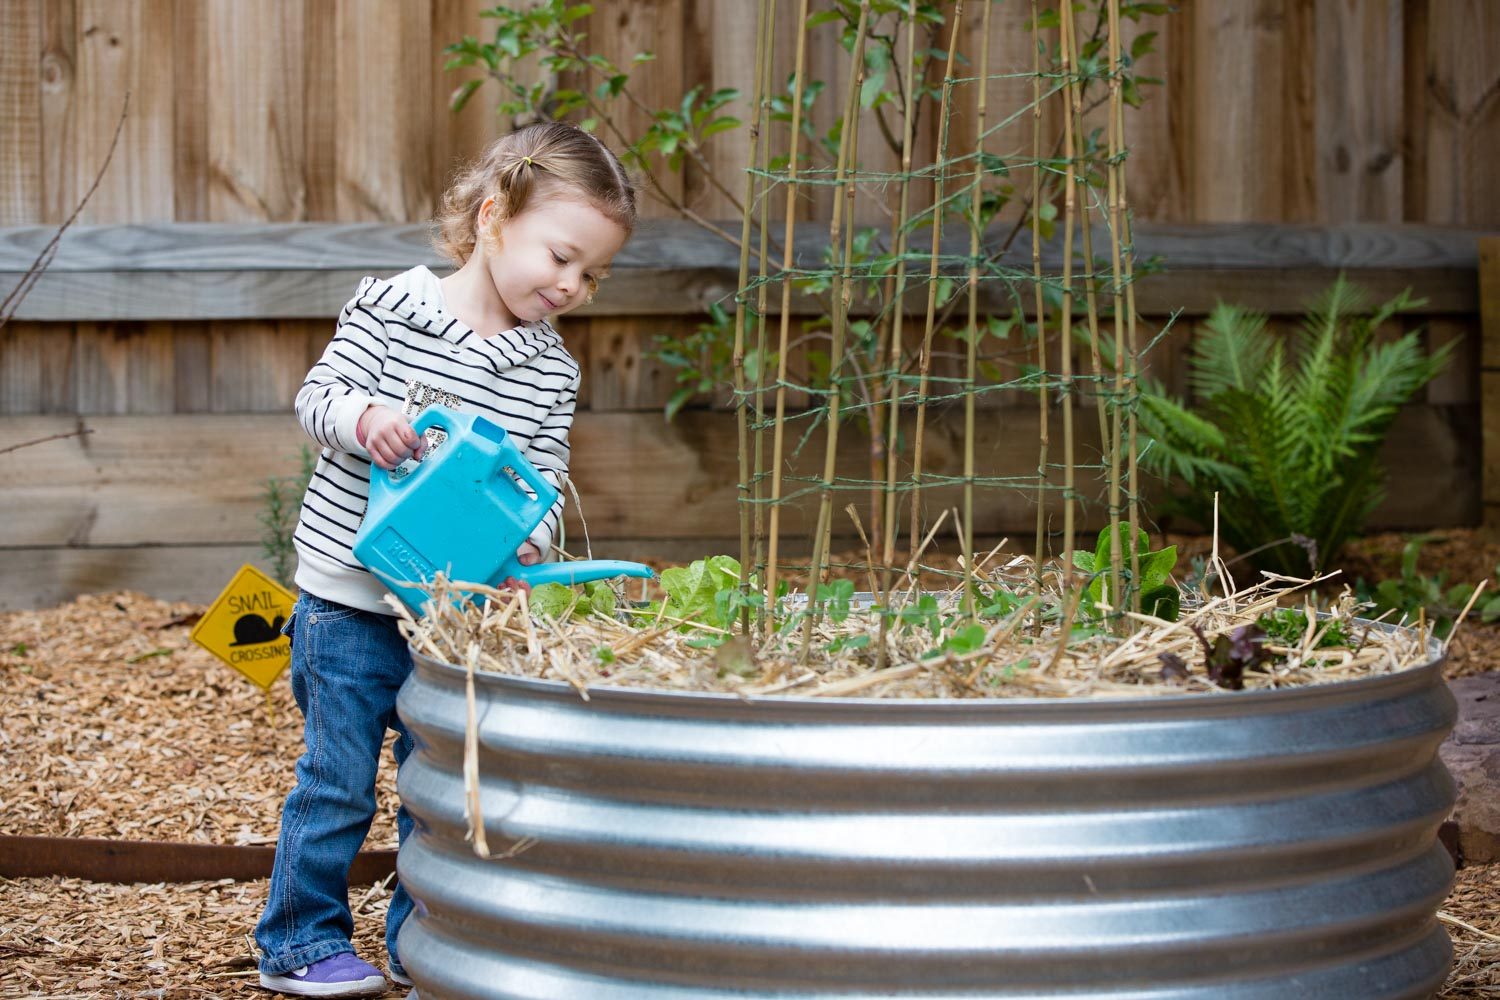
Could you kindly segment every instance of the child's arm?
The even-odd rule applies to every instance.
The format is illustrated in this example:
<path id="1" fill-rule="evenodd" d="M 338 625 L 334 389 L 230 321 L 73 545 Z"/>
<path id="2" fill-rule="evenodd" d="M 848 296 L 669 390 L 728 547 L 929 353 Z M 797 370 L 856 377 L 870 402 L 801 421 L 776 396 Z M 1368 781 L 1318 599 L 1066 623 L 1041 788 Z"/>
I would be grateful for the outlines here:
<path id="1" fill-rule="evenodd" d="M 303 429 L 323 447 L 372 459 L 386 468 L 392 468 L 419 446 L 404 416 L 375 399 L 389 344 L 382 319 L 364 306 L 358 295 L 342 309 L 335 334 L 318 362 L 311 369 L 296 398 L 295 409 Z"/>
<path id="2" fill-rule="evenodd" d="M 526 448 L 525 455 L 545 478 L 562 492 L 562 479 L 567 476 L 570 457 L 569 436 L 576 406 L 579 382 L 576 377 L 561 394 Z M 543 560 L 549 552 L 561 518 L 564 498 L 562 494 L 530 536 L 529 543 L 535 545 Z"/>

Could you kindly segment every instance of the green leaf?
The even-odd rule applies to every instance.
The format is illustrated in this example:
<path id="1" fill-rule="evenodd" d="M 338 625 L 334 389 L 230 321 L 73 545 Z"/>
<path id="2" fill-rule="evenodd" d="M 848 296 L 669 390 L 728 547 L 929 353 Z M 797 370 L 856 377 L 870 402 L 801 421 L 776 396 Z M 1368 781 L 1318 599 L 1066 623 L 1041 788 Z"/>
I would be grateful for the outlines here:
<path id="1" fill-rule="evenodd" d="M 1176 621 L 1180 614 L 1181 591 L 1174 584 L 1146 590 L 1141 596 L 1141 612 L 1166 621 Z"/>
<path id="2" fill-rule="evenodd" d="M 665 418 L 668 422 L 672 421 L 685 405 L 697 394 L 694 387 L 682 387 L 672 393 L 665 406 Z"/>
<path id="3" fill-rule="evenodd" d="M 987 637 L 987 630 L 982 624 L 972 623 L 955 631 L 944 643 L 944 649 L 949 652 L 960 655 L 976 651 L 982 647 Z"/>
<path id="4" fill-rule="evenodd" d="M 861 86 L 859 100 L 861 107 L 868 109 L 873 107 L 877 96 L 882 92 L 886 78 L 886 71 L 883 66 L 875 70 L 868 71 Z"/>
<path id="5" fill-rule="evenodd" d="M 828 644 L 827 651 L 831 654 L 866 648 L 872 639 L 868 633 L 859 633 L 857 634 L 841 636 L 836 638 Z"/>
<path id="6" fill-rule="evenodd" d="M 1138 560 L 1140 577 L 1139 586 L 1143 594 L 1161 587 L 1169 577 L 1178 560 L 1176 546 L 1172 545 L 1158 551 L 1140 554 Z M 1127 569 L 1129 564 L 1127 559 Z"/>
<path id="7" fill-rule="evenodd" d="M 728 116 L 723 116 L 714 120 L 704 127 L 701 133 L 701 138 L 705 140 L 713 135 L 739 127 L 742 123 L 739 119 Z"/>
<path id="8" fill-rule="evenodd" d="M 609 617 L 614 615 L 617 604 L 617 597 L 612 587 L 606 581 L 593 581 L 583 584 L 583 591 L 592 612 Z"/>
<path id="9" fill-rule="evenodd" d="M 1133 61 L 1137 61 L 1153 50 L 1153 44 L 1158 35 L 1157 31 L 1148 31 L 1140 34 L 1132 40 L 1130 48 L 1130 56 Z"/>
<path id="10" fill-rule="evenodd" d="M 581 597 L 572 587 L 559 583 L 546 583 L 533 587 L 529 596 L 529 607 L 533 613 L 558 621 L 563 620 Z"/>
<path id="11" fill-rule="evenodd" d="M 450 109 L 455 112 L 461 111 L 475 92 L 484 84 L 482 79 L 467 81 L 454 90 L 450 97 Z"/>

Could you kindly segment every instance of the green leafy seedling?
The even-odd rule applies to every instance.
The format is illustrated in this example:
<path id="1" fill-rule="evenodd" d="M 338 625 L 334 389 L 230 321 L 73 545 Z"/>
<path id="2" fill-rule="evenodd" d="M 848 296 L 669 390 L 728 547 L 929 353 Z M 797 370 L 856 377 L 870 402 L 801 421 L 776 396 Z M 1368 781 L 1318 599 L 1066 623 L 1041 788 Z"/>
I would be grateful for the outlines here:
<path id="1" fill-rule="evenodd" d="M 1148 533 L 1138 528 L 1135 549 L 1140 577 L 1139 588 L 1142 613 L 1167 621 L 1176 621 L 1180 613 L 1180 591 L 1170 578 L 1177 561 L 1177 552 L 1175 544 L 1154 552 L 1150 550 Z M 1124 607 L 1125 601 L 1114 599 L 1109 593 L 1112 553 L 1112 532 L 1107 528 L 1099 533 L 1094 552 L 1074 550 L 1074 566 L 1092 576 L 1085 590 L 1084 609 L 1091 618 L 1103 614 L 1100 604 L 1119 610 Z M 1128 596 L 1130 591 L 1131 553 L 1126 551 L 1122 560 L 1121 580 Z M 1120 531 L 1128 531 L 1127 525 L 1119 525 Z"/>
<path id="2" fill-rule="evenodd" d="M 617 602 L 613 589 L 605 581 L 592 581 L 577 587 L 572 587 L 559 583 L 542 584 L 532 588 L 529 599 L 529 606 L 535 614 L 558 621 L 563 621 L 573 618 L 587 618 L 595 613 L 613 617 Z"/>

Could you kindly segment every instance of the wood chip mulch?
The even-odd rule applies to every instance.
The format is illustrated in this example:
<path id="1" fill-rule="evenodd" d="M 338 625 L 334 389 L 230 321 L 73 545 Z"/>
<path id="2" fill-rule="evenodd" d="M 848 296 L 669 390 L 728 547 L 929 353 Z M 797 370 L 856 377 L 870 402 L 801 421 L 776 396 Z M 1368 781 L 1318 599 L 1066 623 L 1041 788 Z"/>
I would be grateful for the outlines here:
<path id="1" fill-rule="evenodd" d="M 189 633 L 204 607 L 158 601 L 137 593 L 87 595 L 57 608 L 0 614 L 0 818 L 0 833 L 257 845 L 275 844 L 282 801 L 294 783 L 294 764 L 302 749 L 301 722 L 285 672 L 267 693 L 190 641 Z M 383 759 L 378 789 L 381 804 L 366 848 L 392 848 L 396 846 L 394 764 L 388 751 Z"/>
<path id="2" fill-rule="evenodd" d="M 236 844 L 272 844 L 300 745 L 300 722 L 285 674 L 268 695 L 189 641 L 189 634 L 204 606 L 157 601 L 139 593 L 89 595 L 57 608 L 0 615 L 0 833 Z M 266 881 L 119 885 L 55 878 L 0 880 L 0 998 L 211 997 L 265 996 L 254 984 L 252 930 L 266 893 Z M 1500 998 L 1500 864 L 1463 869 L 1443 912 L 1455 944 L 1456 965 L 1440 999 Z M 1450 582 L 1472 582 L 1494 571 L 1500 548 L 1475 533 L 1446 532 L 1423 552 L 1423 566 L 1446 566 Z M 380 884 L 350 889 L 356 912 L 356 947 L 371 961 L 383 962 L 382 924 L 389 888 Z M 1450 657 L 1450 677 L 1494 669 L 1500 662 L 1500 627 L 1467 624 Z M 387 752 L 380 775 L 380 809 L 366 848 L 395 847 L 394 768 Z M 1354 551 L 1368 579 L 1399 561 L 1401 535 L 1359 543 Z"/>

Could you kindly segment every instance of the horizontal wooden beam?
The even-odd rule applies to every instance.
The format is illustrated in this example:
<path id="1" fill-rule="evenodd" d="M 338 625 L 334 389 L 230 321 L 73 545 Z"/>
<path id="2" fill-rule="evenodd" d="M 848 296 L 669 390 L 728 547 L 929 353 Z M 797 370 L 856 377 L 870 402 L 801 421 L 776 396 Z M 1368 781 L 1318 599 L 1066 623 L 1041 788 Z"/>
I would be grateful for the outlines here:
<path id="1" fill-rule="evenodd" d="M 64 234 L 55 257 L 21 304 L 15 319 L 45 321 L 264 319 L 334 316 L 364 274 L 390 275 L 421 263 L 440 271 L 447 266 L 431 247 L 426 226 L 378 224 L 179 224 L 74 227 Z M 1141 225 L 1134 234 L 1137 259 L 1161 266 L 1138 279 L 1137 307 L 1144 315 L 1202 314 L 1221 299 L 1270 313 L 1295 313 L 1342 270 L 1383 299 L 1409 287 L 1428 300 L 1428 314 L 1472 314 L 1478 310 L 1477 243 L 1484 230 L 1418 225 L 1359 225 L 1325 226 L 1255 224 Z M 714 303 L 732 304 L 739 269 L 733 246 L 692 224 L 671 220 L 645 221 L 619 256 L 597 303 L 579 314 L 622 315 L 698 314 Z M 56 231 L 48 227 L 0 227 L 0 288 L 14 288 Z M 799 227 L 796 242 L 799 267 L 819 267 L 827 238 L 826 228 L 810 222 Z M 1022 232 L 998 260 L 1028 274 L 1030 270 L 1029 234 Z M 1012 299 L 1001 280 L 984 282 L 985 309 L 1009 312 Z M 1054 275 L 1061 270 L 1061 247 L 1055 239 L 1043 247 L 1043 271 Z M 802 315 L 822 311 L 817 299 L 798 294 L 793 308 Z M 967 238 L 946 248 L 958 261 L 967 254 Z M 986 247 L 992 254 L 1000 250 L 1004 231 L 996 229 Z M 920 310 L 926 295 L 915 286 L 908 306 Z"/>
<path id="2" fill-rule="evenodd" d="M 275 849 L 268 846 L 240 846 L 197 843 L 118 840 L 99 838 L 0 835 L 0 878 L 66 877 L 113 883 L 180 883 L 226 879 L 246 881 L 270 877 Z M 348 884 L 363 885 L 382 880 L 395 871 L 396 850 L 360 850 L 349 871 Z"/>
<path id="3" fill-rule="evenodd" d="M 0 477 L 8 485 L 0 497 L 0 609 L 46 606 L 80 593 L 128 588 L 175 599 L 210 601 L 242 562 L 259 560 L 264 484 L 269 477 L 295 475 L 303 437 L 290 416 L 196 414 L 165 416 L 93 416 L 81 418 L 92 434 L 66 437 L 0 455 Z M 573 466 L 595 556 L 678 561 L 725 549 L 737 530 L 737 439 L 733 413 L 693 411 L 668 424 L 656 413 L 579 413 L 573 435 Z M 1482 514 L 1477 406 L 1421 404 L 1404 408 L 1387 440 L 1382 458 L 1395 481 L 1371 528 L 1413 529 L 1477 524 Z M 979 475 L 1027 477 L 1034 468 L 1038 415 L 1029 411 L 1004 410 L 986 414 L 980 428 Z M 980 489 L 974 530 L 988 536 L 1028 534 L 1036 516 L 1030 489 Z M 929 421 L 925 467 L 931 476 L 957 476 L 962 468 L 960 419 L 940 411 Z M 0 418 L 0 442 L 31 441 L 77 429 L 79 417 Z M 852 426 L 841 435 L 839 477 L 867 478 L 868 440 Z M 806 495 L 784 512 L 783 535 L 791 543 L 806 534 L 814 498 Z M 821 468 L 822 435 L 816 431 L 785 469 L 789 477 Z M 931 515 L 958 502 L 958 488 L 950 485 L 922 492 Z M 584 526 L 571 502 L 566 520 L 569 551 L 584 554 Z M 1086 437 L 1092 420 L 1080 420 L 1080 461 L 1098 450 Z M 1101 523 L 1103 505 L 1092 504 L 1081 530 Z M 853 527 L 841 513 L 834 530 L 849 543 Z M 867 493 L 841 494 L 837 508 L 853 501 L 863 509 Z M 807 487 L 788 478 L 787 490 Z"/>

